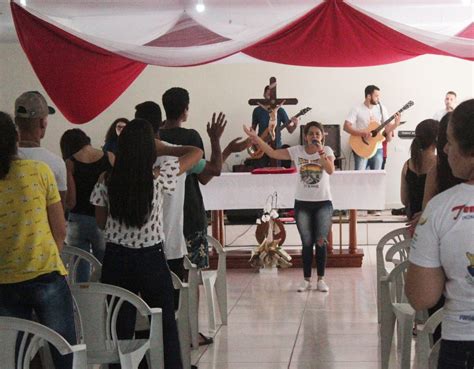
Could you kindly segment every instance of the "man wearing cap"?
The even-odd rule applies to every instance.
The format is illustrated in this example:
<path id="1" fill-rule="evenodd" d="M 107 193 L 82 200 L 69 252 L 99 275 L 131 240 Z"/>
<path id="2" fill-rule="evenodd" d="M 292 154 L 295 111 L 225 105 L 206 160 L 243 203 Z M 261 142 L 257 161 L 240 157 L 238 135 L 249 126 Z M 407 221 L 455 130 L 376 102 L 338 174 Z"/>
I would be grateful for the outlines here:
<path id="1" fill-rule="evenodd" d="M 67 187 L 67 174 L 65 164 L 61 157 L 40 146 L 42 137 L 44 138 L 48 122 L 47 119 L 49 114 L 55 114 L 55 109 L 47 105 L 45 98 L 38 91 L 30 91 L 24 93 L 17 98 L 15 102 L 15 122 L 18 128 L 19 134 L 19 145 L 18 154 L 20 158 L 42 161 L 48 164 L 55 177 L 63 206 Z"/>

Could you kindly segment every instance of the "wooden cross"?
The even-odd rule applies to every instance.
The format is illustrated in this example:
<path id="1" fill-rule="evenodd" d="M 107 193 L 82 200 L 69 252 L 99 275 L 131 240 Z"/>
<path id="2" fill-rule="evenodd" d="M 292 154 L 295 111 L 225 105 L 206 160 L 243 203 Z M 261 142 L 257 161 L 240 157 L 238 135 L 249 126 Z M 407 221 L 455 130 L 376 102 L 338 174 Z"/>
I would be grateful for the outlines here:
<path id="1" fill-rule="evenodd" d="M 276 125 L 276 115 L 279 108 L 283 105 L 296 105 L 299 101 L 295 98 L 277 98 L 277 82 L 275 77 L 271 77 L 269 81 L 270 83 L 269 85 L 270 95 L 269 99 L 249 99 L 248 101 L 249 105 L 258 105 L 268 111 L 270 116 L 269 128 L 273 140 L 276 137 L 274 132 Z"/>

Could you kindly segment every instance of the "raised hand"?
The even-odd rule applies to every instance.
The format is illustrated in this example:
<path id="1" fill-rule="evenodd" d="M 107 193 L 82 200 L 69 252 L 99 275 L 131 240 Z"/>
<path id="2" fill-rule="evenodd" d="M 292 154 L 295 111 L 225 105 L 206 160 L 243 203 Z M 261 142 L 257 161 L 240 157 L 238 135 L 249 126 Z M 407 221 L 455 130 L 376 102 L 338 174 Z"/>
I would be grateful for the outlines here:
<path id="1" fill-rule="evenodd" d="M 251 142 L 250 138 L 244 139 L 241 138 L 243 137 L 238 137 L 229 142 L 229 143 L 226 148 L 230 153 L 237 153 L 242 151 L 251 146 Z"/>
<path id="2" fill-rule="evenodd" d="M 257 133 L 252 127 L 248 127 L 244 125 L 243 126 L 244 131 L 248 136 L 252 143 L 257 144 L 259 141 L 259 137 Z"/>
<path id="3" fill-rule="evenodd" d="M 227 123 L 227 120 L 225 120 L 225 116 L 226 115 L 221 112 L 220 112 L 216 120 L 216 113 L 213 113 L 212 119 L 212 123 L 207 122 L 207 132 L 211 140 L 220 140 L 221 137 Z"/>

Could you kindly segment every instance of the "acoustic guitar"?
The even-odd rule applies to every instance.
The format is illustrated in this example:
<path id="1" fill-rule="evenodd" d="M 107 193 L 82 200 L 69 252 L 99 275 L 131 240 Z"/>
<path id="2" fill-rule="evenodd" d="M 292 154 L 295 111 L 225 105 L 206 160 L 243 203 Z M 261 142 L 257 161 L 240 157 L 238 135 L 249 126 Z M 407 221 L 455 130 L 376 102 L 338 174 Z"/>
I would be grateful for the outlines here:
<path id="1" fill-rule="evenodd" d="M 372 120 L 369 124 L 365 131 L 371 133 L 370 137 L 366 138 L 359 136 L 351 135 L 349 139 L 349 143 L 353 151 L 362 158 L 369 159 L 375 155 L 377 150 L 377 144 L 385 140 L 385 137 L 382 131 L 394 118 L 396 113 L 389 118 L 381 124 L 376 121 Z M 399 113 L 403 112 L 415 104 L 411 100 L 403 106 L 398 112 Z"/>
<path id="2" fill-rule="evenodd" d="M 272 129 L 275 129 L 275 124 L 271 125 L 269 121 L 269 126 L 264 130 L 260 136 L 264 142 L 268 143 L 275 140 L 275 135 Z M 252 159 L 257 159 L 261 158 L 264 154 L 264 152 L 261 148 L 256 145 L 251 145 L 247 150 L 247 151 Z M 282 126 L 278 128 L 281 131 L 289 125 L 292 121 L 291 119 L 300 117 L 308 112 L 313 108 L 307 107 L 298 112 L 298 113 L 287 122 L 282 125 Z M 273 119 L 276 123 L 276 115 L 271 113 L 277 113 L 275 112 L 279 109 L 275 109 L 270 113 L 271 115 L 271 120 Z"/>

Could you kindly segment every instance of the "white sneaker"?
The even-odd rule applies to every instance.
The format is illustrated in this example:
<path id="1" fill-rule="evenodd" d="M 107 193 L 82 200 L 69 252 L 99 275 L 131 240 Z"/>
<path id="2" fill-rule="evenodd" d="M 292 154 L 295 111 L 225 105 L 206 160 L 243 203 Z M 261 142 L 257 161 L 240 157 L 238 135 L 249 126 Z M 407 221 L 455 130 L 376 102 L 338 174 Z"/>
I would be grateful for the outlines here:
<path id="1" fill-rule="evenodd" d="M 299 292 L 303 292 L 311 290 L 312 286 L 310 281 L 306 280 L 304 280 L 301 285 L 297 290 Z"/>
<path id="2" fill-rule="evenodd" d="M 327 292 L 329 291 L 329 287 L 328 286 L 323 279 L 317 281 L 317 290 L 321 292 Z"/>

